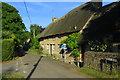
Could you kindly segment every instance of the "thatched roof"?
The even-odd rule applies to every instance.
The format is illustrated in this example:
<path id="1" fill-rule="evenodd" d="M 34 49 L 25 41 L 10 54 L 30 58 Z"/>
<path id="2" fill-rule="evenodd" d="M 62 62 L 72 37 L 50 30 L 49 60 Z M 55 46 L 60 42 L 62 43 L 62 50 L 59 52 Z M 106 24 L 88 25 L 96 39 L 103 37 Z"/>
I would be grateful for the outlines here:
<path id="1" fill-rule="evenodd" d="M 52 36 L 54 35 L 68 33 L 78 31 L 82 29 L 82 28 L 86 23 L 91 16 L 98 8 L 102 6 L 103 5 L 99 2 L 97 3 L 93 2 L 90 2 L 86 3 L 72 10 L 64 16 L 48 25 L 46 28 L 41 34 L 40 38 L 43 38 L 48 36 Z"/>
<path id="2" fill-rule="evenodd" d="M 90 22 L 87 28 L 83 30 L 83 35 L 79 40 L 79 44 L 81 44 L 87 41 L 92 40 L 99 40 L 105 42 L 105 41 L 116 42 L 120 42 L 120 2 L 116 2 L 115 4 L 115 2 L 110 4 L 106 6 L 105 6 L 99 10 L 99 12 L 95 14 L 95 16 Z"/>

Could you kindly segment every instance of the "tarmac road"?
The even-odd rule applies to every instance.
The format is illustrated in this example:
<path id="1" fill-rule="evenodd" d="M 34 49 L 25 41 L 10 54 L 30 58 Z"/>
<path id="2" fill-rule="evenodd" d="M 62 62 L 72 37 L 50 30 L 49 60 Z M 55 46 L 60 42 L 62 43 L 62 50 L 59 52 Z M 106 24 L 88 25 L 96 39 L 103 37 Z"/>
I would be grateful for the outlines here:
<path id="1" fill-rule="evenodd" d="M 19 59 L 18 60 L 7 63 L 4 63 L 2 66 L 2 72 L 5 73 L 10 73 L 14 74 L 13 73 L 22 75 L 26 78 L 28 79 L 33 78 L 86 78 L 73 70 L 75 68 L 77 68 L 73 65 L 68 64 L 58 61 L 54 60 L 48 57 L 44 57 L 39 55 L 27 54 L 23 57 L 22 57 Z"/>

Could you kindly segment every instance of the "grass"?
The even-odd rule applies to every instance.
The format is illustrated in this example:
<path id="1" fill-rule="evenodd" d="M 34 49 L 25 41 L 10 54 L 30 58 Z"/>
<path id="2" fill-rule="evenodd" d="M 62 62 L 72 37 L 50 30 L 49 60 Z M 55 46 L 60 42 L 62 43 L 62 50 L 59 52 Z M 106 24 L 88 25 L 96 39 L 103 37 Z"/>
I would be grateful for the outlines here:
<path id="1" fill-rule="evenodd" d="M 2 74 L 2 80 L 24 80 L 26 79 L 22 76 L 17 74 Z"/>
<path id="2" fill-rule="evenodd" d="M 28 51 L 29 53 L 34 54 L 43 54 L 42 50 L 38 49 L 30 48 Z"/>
<path id="3" fill-rule="evenodd" d="M 91 68 L 89 67 L 85 67 L 77 69 L 79 72 L 94 78 L 96 78 L 100 80 L 108 80 L 111 78 L 118 78 L 118 74 L 111 74 L 111 75 L 104 72 L 99 71 Z M 107 79 L 108 77 L 109 79 Z"/>

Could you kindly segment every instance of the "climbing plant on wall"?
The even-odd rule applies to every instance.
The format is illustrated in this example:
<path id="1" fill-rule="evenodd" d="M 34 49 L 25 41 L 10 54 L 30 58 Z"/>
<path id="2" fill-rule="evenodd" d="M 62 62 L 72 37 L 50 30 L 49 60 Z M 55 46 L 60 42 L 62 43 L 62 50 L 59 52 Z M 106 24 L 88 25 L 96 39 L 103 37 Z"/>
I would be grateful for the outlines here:
<path id="1" fill-rule="evenodd" d="M 66 43 L 68 47 L 72 52 L 71 51 L 72 55 L 77 56 L 81 55 L 80 54 L 80 51 L 78 50 L 79 46 L 78 44 L 78 40 L 80 33 L 74 33 L 70 35 L 69 34 L 68 38 L 64 39 L 66 40 L 61 41 L 61 44 Z"/>

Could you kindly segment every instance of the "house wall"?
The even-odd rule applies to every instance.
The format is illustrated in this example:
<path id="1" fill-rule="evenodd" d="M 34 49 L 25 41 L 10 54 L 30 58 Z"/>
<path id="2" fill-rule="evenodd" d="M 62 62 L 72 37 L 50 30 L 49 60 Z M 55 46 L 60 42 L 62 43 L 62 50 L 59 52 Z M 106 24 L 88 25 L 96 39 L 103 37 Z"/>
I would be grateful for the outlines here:
<path id="1" fill-rule="evenodd" d="M 55 36 L 54 38 L 54 36 L 47 39 L 45 39 L 41 41 L 40 42 L 41 47 L 42 45 L 43 51 L 43 52 L 51 55 L 52 53 L 53 56 L 57 56 L 59 59 L 60 55 L 60 52 L 61 48 L 60 50 L 61 44 L 60 42 L 68 37 L 66 36 L 68 35 L 58 35 L 60 36 Z"/>

